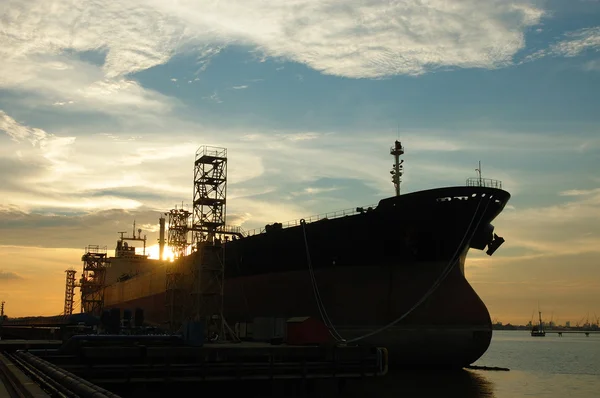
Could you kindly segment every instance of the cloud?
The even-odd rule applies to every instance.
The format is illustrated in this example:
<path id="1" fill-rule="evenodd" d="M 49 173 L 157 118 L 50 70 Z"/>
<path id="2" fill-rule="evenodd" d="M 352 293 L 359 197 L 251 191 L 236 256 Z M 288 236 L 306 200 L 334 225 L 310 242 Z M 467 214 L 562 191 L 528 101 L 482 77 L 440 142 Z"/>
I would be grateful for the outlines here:
<path id="1" fill-rule="evenodd" d="M 143 229 L 143 234 L 148 234 L 148 242 L 155 242 L 158 237 L 157 228 L 148 228 L 152 225 L 157 226 L 161 211 L 145 208 L 132 210 L 118 209 L 94 211 L 84 209 L 77 212 L 77 209 L 69 208 L 65 214 L 58 213 L 52 214 L 28 213 L 13 207 L 0 207 L 0 214 L 2 218 L 0 225 L 0 239 L 4 245 L 23 246 L 27 245 L 51 248 L 83 248 L 90 244 L 106 245 L 111 251 L 118 237 L 117 231 L 131 231 L 134 219 L 138 227 Z"/>
<path id="2" fill-rule="evenodd" d="M 539 50 L 525 58 L 523 62 L 532 61 L 547 56 L 575 57 L 587 51 L 600 51 L 600 27 L 594 27 L 590 28 L 585 28 L 563 34 L 564 39 L 556 43 L 552 44 L 549 48 Z M 590 61 L 583 68 L 587 70 L 595 70 L 597 65 L 597 61 Z"/>
<path id="3" fill-rule="evenodd" d="M 43 1 L 27 1 L 9 0 L 4 8 L 7 12 L 3 32 L 3 50 L 11 59 L 38 54 L 59 54 L 66 51 L 77 52 L 101 50 L 105 52 L 103 67 L 107 77 L 121 76 L 162 64 L 168 60 L 180 39 L 184 34 L 185 27 L 163 14 L 157 12 L 134 1 L 126 4 L 107 1 L 87 2 L 83 3 L 69 0 L 49 2 Z"/>
<path id="4" fill-rule="evenodd" d="M 47 133 L 43 130 L 36 128 L 32 128 L 21 124 L 0 109 L 0 131 L 4 131 L 9 136 L 17 143 L 27 141 L 34 147 L 38 147 L 43 157 L 53 165 L 53 171 L 58 171 L 63 163 L 71 146 L 75 141 L 75 137 L 59 137 Z"/>
<path id="5" fill-rule="evenodd" d="M 306 194 L 315 195 L 322 193 L 331 192 L 341 189 L 337 187 L 322 188 L 318 187 L 306 187 L 302 192 L 296 193 L 292 193 L 292 195 Z"/>
<path id="6" fill-rule="evenodd" d="M 0 88 L 26 94 L 30 97 L 22 101 L 31 107 L 55 104 L 69 104 L 73 110 L 92 110 L 99 112 L 127 113 L 132 107 L 139 111 L 146 108 L 153 112 L 164 111 L 172 105 L 163 95 L 142 88 L 136 81 L 128 79 L 126 75 L 166 62 L 173 54 L 185 27 L 171 21 L 167 17 L 135 4 L 127 5 L 104 1 L 95 2 L 57 1 L 21 1 L 9 0 L 3 4 L 3 28 L 0 32 L 0 55 L 4 61 L 0 64 Z M 103 54 L 100 60 L 93 60 L 88 54 Z"/>
<path id="7" fill-rule="evenodd" d="M 269 3 L 243 0 L 229 1 L 227 7 L 211 1 L 194 1 L 170 3 L 158 0 L 121 2 L 101 1 L 83 3 L 67 0 L 51 2 L 9 0 L 1 34 L 3 62 L 0 76 L 5 76 L 0 85 L 21 84 L 47 75 L 48 71 L 75 71 L 84 67 L 97 72 L 97 80 L 122 81 L 128 75 L 165 63 L 177 53 L 192 51 L 198 53 L 199 72 L 205 69 L 213 58 L 227 45 L 235 44 L 248 46 L 276 59 L 284 59 L 305 64 L 326 74 L 356 78 L 374 78 L 403 74 L 420 74 L 437 67 L 495 68 L 510 64 L 512 56 L 524 46 L 524 30 L 538 23 L 545 13 L 527 0 L 463 0 L 450 3 L 444 0 L 434 0 L 427 2 L 353 1 L 343 4 L 333 1 L 309 0 L 302 2 Z M 81 56 L 87 52 L 101 52 L 104 56 L 99 66 Z"/>
<path id="8" fill-rule="evenodd" d="M 589 195 L 596 194 L 600 193 L 600 189 L 593 189 L 589 190 L 569 190 L 560 192 L 559 195 L 564 196 L 576 196 Z"/>
<path id="9" fill-rule="evenodd" d="M 426 2 L 352 1 L 343 5 L 337 2 L 316 0 L 294 3 L 268 4 L 256 1 L 230 1 L 227 8 L 213 6 L 200 1 L 172 6 L 162 2 L 154 1 L 163 12 L 176 15 L 190 25 L 212 24 L 216 31 L 243 44 L 259 47 L 266 55 L 302 63 L 326 74 L 357 78 L 374 78 L 402 74 L 421 74 L 433 68 L 443 66 L 494 68 L 510 63 L 512 56 L 524 46 L 523 31 L 528 27 L 537 24 L 544 12 L 526 1 L 455 1 L 450 5 L 447 1 L 437 0 Z"/>
<path id="10" fill-rule="evenodd" d="M 584 70 L 589 72 L 600 71 L 600 59 L 596 59 L 586 62 L 583 66 L 583 68 Z"/>
<path id="11" fill-rule="evenodd" d="M 233 86 L 232 89 L 237 90 L 245 89 L 249 87 L 248 85 L 241 85 L 239 86 Z"/>
<path id="12" fill-rule="evenodd" d="M 19 280 L 23 279 L 21 276 L 14 272 L 0 270 L 0 280 Z"/>
<path id="13" fill-rule="evenodd" d="M 587 50 L 593 50 L 597 51 L 600 50 L 600 27 L 596 27 L 592 28 L 586 28 L 571 32 L 565 34 L 566 39 L 551 46 L 551 53 L 568 57 L 573 57 L 578 55 Z"/>
<path id="14" fill-rule="evenodd" d="M 313 140 L 318 138 L 322 136 L 322 134 L 321 133 L 313 132 L 307 132 L 303 133 L 296 133 L 278 134 L 277 136 L 282 138 L 286 140 L 295 141 L 302 141 Z"/>
<path id="15" fill-rule="evenodd" d="M 217 91 L 213 91 L 213 93 L 209 96 L 202 97 L 202 99 L 204 99 L 208 100 L 212 102 L 219 103 L 223 103 L 223 102 L 220 98 Z"/>
<path id="16" fill-rule="evenodd" d="M 64 55 L 34 55 L 15 57 L 7 53 L 3 56 L 4 62 L 0 64 L 0 88 L 18 94 L 17 102 L 28 107 L 50 107 L 62 106 L 70 111 L 106 113 L 117 115 L 131 115 L 148 113 L 152 114 L 169 112 L 178 101 L 143 87 L 135 81 L 124 77 L 107 78 L 101 68 Z"/>
<path id="17" fill-rule="evenodd" d="M 32 146 L 34 146 L 47 138 L 47 133 L 41 129 L 31 128 L 21 125 L 3 111 L 0 109 L 0 131 L 3 131 L 11 137 L 14 141 L 19 142 L 26 140 L 30 142 Z"/>

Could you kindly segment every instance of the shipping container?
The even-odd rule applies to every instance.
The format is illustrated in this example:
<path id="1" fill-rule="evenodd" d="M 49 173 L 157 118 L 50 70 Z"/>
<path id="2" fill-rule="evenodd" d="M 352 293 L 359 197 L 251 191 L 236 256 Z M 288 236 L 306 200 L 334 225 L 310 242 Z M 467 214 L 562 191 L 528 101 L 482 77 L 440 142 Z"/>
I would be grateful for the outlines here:
<path id="1" fill-rule="evenodd" d="M 286 342 L 290 345 L 313 345 L 326 344 L 332 342 L 332 337 L 326 325 L 321 320 L 311 317 L 305 316 L 307 317 L 295 317 L 287 319 L 287 335 Z"/>

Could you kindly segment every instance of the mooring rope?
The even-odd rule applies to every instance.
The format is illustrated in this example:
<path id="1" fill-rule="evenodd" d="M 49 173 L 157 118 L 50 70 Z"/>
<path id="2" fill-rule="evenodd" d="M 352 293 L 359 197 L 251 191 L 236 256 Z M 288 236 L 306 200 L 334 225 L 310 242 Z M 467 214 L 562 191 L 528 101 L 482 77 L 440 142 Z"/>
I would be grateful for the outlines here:
<path id="1" fill-rule="evenodd" d="M 300 219 L 300 223 L 302 227 L 309 271 L 311 278 L 311 282 L 317 305 L 320 314 L 323 321 L 334 339 L 339 342 L 346 342 L 336 329 L 327 312 L 322 300 L 316 279 L 314 275 L 314 271 L 312 265 L 307 237 L 306 232 L 306 223 L 304 219 Z"/>
<path id="2" fill-rule="evenodd" d="M 432 295 L 450 273 L 455 265 L 459 263 L 460 252 L 464 245 L 465 239 L 470 235 L 468 241 L 470 241 L 479 227 L 493 196 L 487 197 L 488 201 L 475 227 L 471 233 L 471 228 L 475 220 L 484 197 L 482 196 L 480 199 L 468 226 L 456 250 L 450 260 L 448 264 L 437 279 L 426 293 L 406 312 L 391 322 L 375 330 L 363 335 L 347 341 L 337 331 L 333 323 L 327 314 L 326 309 L 322 301 L 314 273 L 310 257 L 310 252 L 307 238 L 305 225 L 306 223 L 304 219 L 300 220 L 303 230 L 308 266 L 314 293 L 320 315 L 323 321 L 332 335 L 338 342 L 347 343 L 351 343 L 359 341 L 384 331 L 392 327 L 401 321 L 409 315 Z"/>

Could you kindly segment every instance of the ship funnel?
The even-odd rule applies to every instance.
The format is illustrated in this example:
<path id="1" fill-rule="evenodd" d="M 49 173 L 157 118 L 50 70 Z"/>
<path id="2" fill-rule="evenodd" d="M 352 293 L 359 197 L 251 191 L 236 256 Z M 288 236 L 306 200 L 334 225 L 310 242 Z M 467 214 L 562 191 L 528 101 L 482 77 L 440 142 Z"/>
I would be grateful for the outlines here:
<path id="1" fill-rule="evenodd" d="M 159 258 L 160 260 L 164 260 L 164 256 L 165 236 L 165 218 L 161 216 L 159 219 L 159 228 L 160 226 L 159 233 Z"/>

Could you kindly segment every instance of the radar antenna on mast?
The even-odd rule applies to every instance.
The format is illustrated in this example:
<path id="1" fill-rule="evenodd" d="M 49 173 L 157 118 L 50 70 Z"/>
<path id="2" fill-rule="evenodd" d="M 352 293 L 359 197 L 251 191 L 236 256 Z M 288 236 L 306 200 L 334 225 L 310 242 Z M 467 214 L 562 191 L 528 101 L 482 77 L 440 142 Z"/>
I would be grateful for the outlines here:
<path id="1" fill-rule="evenodd" d="M 394 156 L 395 162 L 393 168 L 390 172 L 392 175 L 392 181 L 394 184 L 396 196 L 400 196 L 400 189 L 401 177 L 403 174 L 403 168 L 402 163 L 403 165 L 404 160 L 400 160 L 400 155 L 404 155 L 404 149 L 402 146 L 400 141 L 396 140 L 394 146 L 390 148 L 390 154 Z"/>

